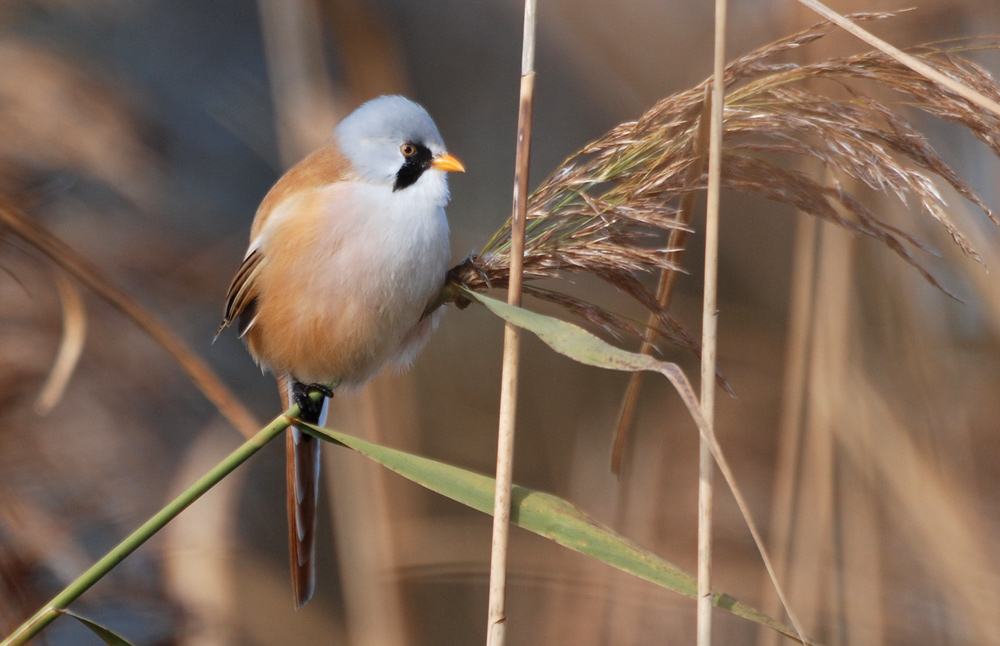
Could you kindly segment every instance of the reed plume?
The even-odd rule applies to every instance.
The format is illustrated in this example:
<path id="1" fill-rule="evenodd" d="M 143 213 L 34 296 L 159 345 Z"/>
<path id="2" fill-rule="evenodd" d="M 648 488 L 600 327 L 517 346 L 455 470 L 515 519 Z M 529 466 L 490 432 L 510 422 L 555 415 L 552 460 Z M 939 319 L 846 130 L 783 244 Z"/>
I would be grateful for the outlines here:
<path id="1" fill-rule="evenodd" d="M 943 227 L 965 254 L 979 261 L 979 255 L 950 217 L 940 188 L 945 184 L 981 209 L 997 225 L 997 218 L 975 191 L 936 151 L 910 120 L 898 113 L 904 106 L 962 126 L 1000 156 L 1000 120 L 878 51 L 804 64 L 782 62 L 779 55 L 815 42 L 835 29 L 824 22 L 736 59 L 727 66 L 724 117 L 723 186 L 734 191 L 762 196 L 836 223 L 851 232 L 878 240 L 915 268 L 930 284 L 946 291 L 915 254 L 931 250 L 913 234 L 894 225 L 844 186 L 860 183 L 874 191 L 896 195 L 903 205 L 913 204 Z M 616 336 L 643 333 L 643 325 L 595 304 L 534 284 L 536 280 L 578 274 L 592 275 L 632 297 L 657 317 L 661 337 L 694 350 L 697 342 L 687 336 L 642 280 L 644 274 L 680 270 L 662 241 L 671 230 L 686 227 L 677 217 L 682 196 L 706 189 L 706 174 L 689 177 L 688 169 L 699 162 L 695 144 L 708 81 L 661 100 L 637 120 L 621 124 L 565 161 L 530 197 L 525 252 L 525 293 L 559 305 Z M 989 98 L 1000 99 L 1000 90 L 987 71 L 961 56 L 964 51 L 996 48 L 995 41 L 971 40 L 913 48 L 910 53 Z M 511 229 L 508 221 L 480 251 L 450 271 L 450 284 L 478 291 L 507 286 Z M 789 159 L 819 159 L 828 171 L 822 179 L 791 168 Z M 854 21 L 883 20 L 891 14 L 870 13 L 851 16 Z M 462 305 L 458 289 L 448 294 Z"/>

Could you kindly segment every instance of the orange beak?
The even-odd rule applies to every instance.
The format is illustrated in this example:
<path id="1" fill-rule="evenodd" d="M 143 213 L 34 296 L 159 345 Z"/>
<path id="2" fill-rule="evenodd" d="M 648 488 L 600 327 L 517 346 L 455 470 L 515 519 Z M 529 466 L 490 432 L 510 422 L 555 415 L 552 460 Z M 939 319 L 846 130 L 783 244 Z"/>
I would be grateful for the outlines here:
<path id="1" fill-rule="evenodd" d="M 465 167 L 458 159 L 449 154 L 443 154 L 432 159 L 430 167 L 448 172 L 465 172 Z"/>

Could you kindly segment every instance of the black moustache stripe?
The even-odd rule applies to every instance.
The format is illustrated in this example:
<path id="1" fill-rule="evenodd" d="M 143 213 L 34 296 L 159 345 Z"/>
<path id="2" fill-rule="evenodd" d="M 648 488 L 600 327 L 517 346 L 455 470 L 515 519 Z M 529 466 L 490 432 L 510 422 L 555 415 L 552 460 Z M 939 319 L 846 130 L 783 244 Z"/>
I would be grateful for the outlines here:
<path id="1" fill-rule="evenodd" d="M 406 160 L 397 172 L 393 188 L 394 192 L 404 189 L 414 184 L 426 170 L 430 168 L 433 156 L 430 150 L 422 144 L 413 144 L 417 152 Z"/>

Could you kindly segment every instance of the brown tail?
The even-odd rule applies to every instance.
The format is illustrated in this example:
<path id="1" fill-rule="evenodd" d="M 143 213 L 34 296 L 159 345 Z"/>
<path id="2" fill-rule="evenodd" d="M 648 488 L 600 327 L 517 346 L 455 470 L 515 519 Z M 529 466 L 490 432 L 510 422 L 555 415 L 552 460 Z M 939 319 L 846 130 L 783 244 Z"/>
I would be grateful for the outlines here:
<path id="1" fill-rule="evenodd" d="M 320 441 L 292 426 L 286 434 L 286 479 L 290 561 L 294 598 L 296 609 L 300 608 L 313 597 L 315 586 L 315 552 L 316 516 L 320 469 Z M 283 404 L 287 409 L 290 399 L 289 379 L 278 379 L 282 394 Z M 320 423 L 319 419 L 306 419 L 302 416 L 303 422 Z"/>

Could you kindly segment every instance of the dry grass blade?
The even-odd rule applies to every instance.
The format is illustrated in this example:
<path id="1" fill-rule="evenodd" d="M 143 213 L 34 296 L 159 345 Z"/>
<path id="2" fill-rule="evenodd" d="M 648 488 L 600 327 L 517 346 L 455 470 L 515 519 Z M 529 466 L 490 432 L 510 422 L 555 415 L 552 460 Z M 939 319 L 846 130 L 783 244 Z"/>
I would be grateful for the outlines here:
<path id="1" fill-rule="evenodd" d="M 930 283 L 945 291 L 917 257 L 929 249 L 913 236 L 866 206 L 866 196 L 845 189 L 850 179 L 866 190 L 897 196 L 902 205 L 917 207 L 938 222 L 965 253 L 978 260 L 980 255 L 950 217 L 941 189 L 949 188 L 982 209 L 994 223 L 998 222 L 987 205 L 898 110 L 905 106 L 964 127 L 1000 157 L 1000 120 L 880 51 L 800 65 L 778 61 L 780 54 L 809 44 L 834 30 L 830 23 L 822 23 L 735 60 L 727 66 L 724 118 L 723 185 L 729 189 L 772 199 L 833 222 L 851 232 L 878 240 L 919 271 Z M 581 274 L 595 275 L 632 297 L 657 316 L 659 335 L 684 347 L 698 348 L 672 320 L 640 277 L 644 273 L 679 270 L 664 239 L 673 231 L 686 228 L 675 205 L 688 194 L 706 189 L 704 174 L 692 183 L 686 176 L 698 161 L 697 134 L 706 83 L 663 99 L 637 120 L 622 124 L 571 157 L 536 189 L 529 202 L 524 268 L 526 280 Z M 986 71 L 959 57 L 963 50 L 998 47 L 991 40 L 914 48 L 912 55 L 985 96 L 1000 100 L 1000 89 Z M 479 291 L 506 285 L 510 260 L 510 226 L 508 222 L 481 251 L 451 272 L 451 281 Z M 645 327 L 595 307 L 573 300 L 572 312 L 618 334 L 643 334 Z M 830 172 L 829 180 L 786 169 L 789 159 L 819 159 Z M 885 19 L 888 14 L 858 14 L 854 20 Z M 542 297 L 559 302 L 548 293 Z"/>
<path id="2" fill-rule="evenodd" d="M 756 545 L 766 570 L 773 581 L 778 582 L 774 568 L 741 489 L 715 435 L 712 422 L 703 415 L 700 402 L 683 370 L 676 364 L 659 360 L 648 355 L 629 352 L 607 343 L 579 327 L 561 320 L 541 315 L 465 290 L 466 296 L 479 302 L 506 321 L 530 331 L 555 351 L 583 364 L 607 369 L 629 371 L 641 370 L 659 373 L 670 381 L 683 403 L 731 491 L 745 523 Z M 802 633 L 790 612 L 796 636 L 805 643 L 813 643 L 802 639 Z M 789 605 L 780 586 L 775 585 L 775 589 L 787 610 Z"/>
<path id="3" fill-rule="evenodd" d="M 63 332 L 56 360 L 44 385 L 35 403 L 35 412 L 40 415 L 46 415 L 60 400 L 81 356 L 86 335 L 86 313 L 82 297 L 78 288 L 61 270 L 57 270 L 54 275 L 62 307 L 63 317 Z"/>
<path id="4" fill-rule="evenodd" d="M 203 360 L 188 349 L 186 345 L 166 326 L 125 294 L 111 284 L 81 256 L 38 223 L 10 203 L 0 200 L 0 232 L 12 235 L 43 255 L 136 323 L 171 355 L 188 375 L 192 381 L 236 429 L 248 437 L 253 437 L 259 425 L 253 416 L 226 387 Z"/>

